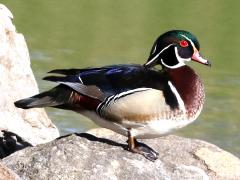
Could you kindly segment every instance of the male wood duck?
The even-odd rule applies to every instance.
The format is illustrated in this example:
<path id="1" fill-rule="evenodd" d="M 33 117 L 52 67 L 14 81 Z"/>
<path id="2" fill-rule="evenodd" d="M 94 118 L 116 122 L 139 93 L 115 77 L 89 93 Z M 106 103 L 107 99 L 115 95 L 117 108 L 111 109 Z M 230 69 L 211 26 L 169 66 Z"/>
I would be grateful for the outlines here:
<path id="1" fill-rule="evenodd" d="M 49 73 L 61 74 L 61 76 L 48 76 L 43 79 L 60 83 L 59 85 L 50 90 L 22 100 L 15 102 L 15 106 L 24 109 L 49 106 L 62 109 L 71 110 L 82 114 L 94 121 L 98 125 L 112 130 L 120 134 L 128 137 L 128 147 L 130 151 L 141 154 L 148 159 L 153 161 L 157 159 L 158 153 L 152 149 L 137 142 L 136 138 L 153 138 L 161 136 L 183 127 L 194 121 L 199 115 L 202 109 L 205 95 L 203 85 L 199 77 L 185 62 L 192 60 L 210 66 L 209 62 L 200 56 L 199 51 L 199 43 L 194 35 L 189 32 L 181 30 L 173 30 L 163 34 L 155 41 L 147 61 L 144 65 L 134 65 L 130 64 L 120 65 L 114 65 L 101 67 L 81 69 L 61 69 L 50 71 Z M 153 67 L 157 65 L 162 65 L 161 71 Z"/>

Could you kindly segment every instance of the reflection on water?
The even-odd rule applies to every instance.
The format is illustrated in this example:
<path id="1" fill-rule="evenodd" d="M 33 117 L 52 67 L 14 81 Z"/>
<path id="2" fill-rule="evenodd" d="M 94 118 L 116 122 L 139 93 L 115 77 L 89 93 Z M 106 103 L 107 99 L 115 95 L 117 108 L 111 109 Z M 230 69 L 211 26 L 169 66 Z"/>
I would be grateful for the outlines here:
<path id="1" fill-rule="evenodd" d="M 203 112 L 196 122 L 176 134 L 207 140 L 240 156 L 240 109 L 240 79 L 239 62 L 240 26 L 239 19 L 237 15 L 240 2 L 236 1 L 229 3 L 223 0 L 201 1 L 192 1 L 186 0 L 178 1 L 148 0 L 150 1 L 134 0 L 130 2 L 126 0 L 118 1 L 105 0 L 101 1 L 60 1 L 55 0 L 49 1 L 36 1 L 32 0 L 26 1 L 2 0 L 13 12 L 15 16 L 14 21 L 19 32 L 24 33 L 31 54 L 32 66 L 41 90 L 45 90 L 55 85 L 41 80 L 47 71 L 57 68 L 85 67 L 124 63 L 143 63 L 147 57 L 153 42 L 158 35 L 170 29 L 184 29 L 193 32 L 200 41 L 202 54 L 212 60 L 213 65 L 211 69 L 195 63 L 190 64 L 201 76 L 205 83 L 207 100 Z M 60 110 L 48 109 L 48 113 L 61 130 L 62 133 L 66 133 L 85 130 L 95 126 L 94 124 L 81 116 L 74 113 Z"/>

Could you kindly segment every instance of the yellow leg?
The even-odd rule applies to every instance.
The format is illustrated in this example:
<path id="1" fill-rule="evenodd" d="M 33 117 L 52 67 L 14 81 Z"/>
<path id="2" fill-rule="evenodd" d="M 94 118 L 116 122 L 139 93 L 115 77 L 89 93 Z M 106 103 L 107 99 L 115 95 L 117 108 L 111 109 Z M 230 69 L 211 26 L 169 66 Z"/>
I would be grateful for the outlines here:
<path id="1" fill-rule="evenodd" d="M 132 137 L 131 132 L 129 129 L 128 134 L 128 147 L 131 152 L 135 147 L 135 140 L 133 136 Z"/>

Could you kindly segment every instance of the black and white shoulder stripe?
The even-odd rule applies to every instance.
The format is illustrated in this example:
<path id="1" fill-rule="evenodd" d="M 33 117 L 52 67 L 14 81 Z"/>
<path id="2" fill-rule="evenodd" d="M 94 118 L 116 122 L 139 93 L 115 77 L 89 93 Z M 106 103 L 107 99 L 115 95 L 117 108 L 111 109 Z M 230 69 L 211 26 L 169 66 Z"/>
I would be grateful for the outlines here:
<path id="1" fill-rule="evenodd" d="M 136 89 L 130 90 L 117 94 L 110 96 L 106 98 L 105 99 L 102 103 L 100 103 L 96 110 L 97 113 L 101 116 L 102 116 L 102 110 L 106 108 L 112 103 L 113 103 L 119 99 L 135 93 L 140 92 L 146 91 L 151 89 L 153 88 L 138 88 Z"/>

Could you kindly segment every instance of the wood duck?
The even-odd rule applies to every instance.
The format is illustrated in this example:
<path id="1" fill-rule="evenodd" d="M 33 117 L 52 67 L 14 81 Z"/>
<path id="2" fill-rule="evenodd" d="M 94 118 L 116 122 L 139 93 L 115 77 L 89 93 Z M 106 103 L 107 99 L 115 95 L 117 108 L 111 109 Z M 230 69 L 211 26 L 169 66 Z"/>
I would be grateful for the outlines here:
<path id="1" fill-rule="evenodd" d="M 20 100 L 15 102 L 15 106 L 24 109 L 49 106 L 62 109 L 71 110 L 82 114 L 94 121 L 98 125 L 112 130 L 120 134 L 128 137 L 128 147 L 130 151 L 141 154 L 148 159 L 153 161 L 157 159 L 158 153 L 149 147 L 137 142 L 136 138 L 153 138 L 162 136 L 187 125 L 195 120 L 199 115 L 202 109 L 205 95 L 203 85 L 198 75 L 188 66 L 184 63 L 192 60 L 210 66 L 209 61 L 201 57 L 199 53 L 200 46 L 195 36 L 189 32 L 181 30 L 173 30 L 165 33 L 158 37 L 151 50 L 150 55 L 147 61 L 144 65 L 137 65 L 129 64 L 80 69 L 63 69 L 53 70 L 48 73 L 62 74 L 59 76 L 48 76 L 42 79 L 59 83 L 60 84 L 50 90 L 25 99 Z M 156 65 L 162 65 L 161 70 L 155 68 Z"/>

